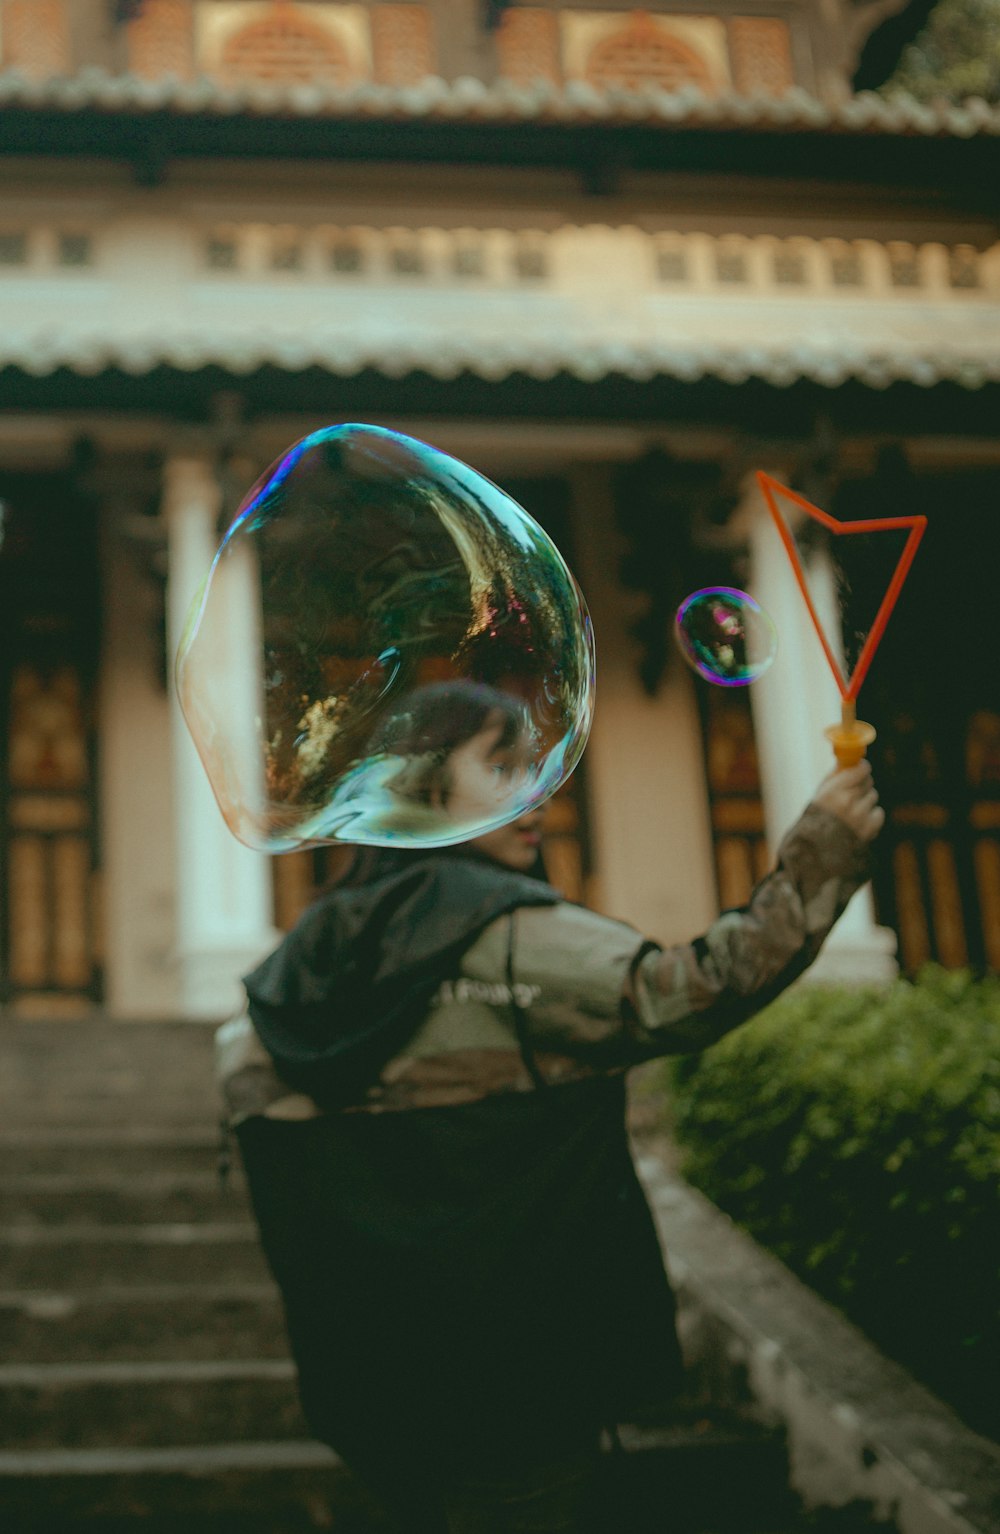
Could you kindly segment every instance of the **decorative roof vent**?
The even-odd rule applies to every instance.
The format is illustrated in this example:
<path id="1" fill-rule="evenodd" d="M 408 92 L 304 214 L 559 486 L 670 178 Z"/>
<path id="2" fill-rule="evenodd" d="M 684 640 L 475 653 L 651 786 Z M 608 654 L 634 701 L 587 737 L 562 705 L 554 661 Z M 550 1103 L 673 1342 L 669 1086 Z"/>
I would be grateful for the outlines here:
<path id="1" fill-rule="evenodd" d="M 243 28 L 229 40 L 222 53 L 223 73 L 236 78 L 251 78 L 264 81 L 306 82 L 319 78 L 330 78 L 345 84 L 351 74 L 345 50 L 334 37 L 286 5 L 276 5 L 272 14 Z"/>
<path id="2" fill-rule="evenodd" d="M 623 11 L 562 9 L 559 13 L 559 35 L 563 78 L 568 83 L 585 83 L 598 91 L 613 90 L 641 91 L 648 88 L 673 93 L 691 87 L 710 97 L 732 88 L 726 22 L 719 16 L 708 15 L 654 14 L 644 10 Z"/>
<path id="3" fill-rule="evenodd" d="M 641 11 L 633 13 L 627 24 L 595 44 L 587 58 L 586 79 L 596 87 L 620 86 L 630 90 L 653 84 L 671 92 L 691 84 L 711 95 L 716 88 L 710 70 L 702 54 L 649 14 Z"/>
<path id="4" fill-rule="evenodd" d="M 289 0 L 273 0 L 270 4 L 242 3 L 199 8 L 201 62 L 205 70 L 230 85 L 246 81 L 287 85 L 317 82 L 345 86 L 370 74 L 367 14 L 361 7 L 351 5 L 306 8 Z"/>

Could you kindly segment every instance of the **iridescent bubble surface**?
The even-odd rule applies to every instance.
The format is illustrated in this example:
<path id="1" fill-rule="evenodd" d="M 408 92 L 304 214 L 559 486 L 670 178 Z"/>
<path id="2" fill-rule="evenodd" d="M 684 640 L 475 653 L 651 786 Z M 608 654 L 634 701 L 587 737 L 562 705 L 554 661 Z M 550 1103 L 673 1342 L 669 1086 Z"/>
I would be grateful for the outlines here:
<path id="1" fill-rule="evenodd" d="M 738 588 L 715 586 L 700 589 L 687 597 L 678 609 L 675 619 L 675 635 L 682 653 L 694 670 L 707 681 L 723 686 L 743 686 L 755 681 L 771 665 L 777 650 L 777 635 L 773 622 L 752 596 Z"/>
<path id="2" fill-rule="evenodd" d="M 347 424 L 323 429 L 300 441 L 257 482 L 237 512 L 190 613 L 175 667 L 180 704 L 226 822 L 241 842 L 274 853 L 327 842 L 429 847 L 453 844 L 506 823 L 547 799 L 572 772 L 587 742 L 593 707 L 594 655 L 590 620 L 580 590 L 551 539 L 517 503 L 474 469 L 420 441 L 374 426 Z"/>

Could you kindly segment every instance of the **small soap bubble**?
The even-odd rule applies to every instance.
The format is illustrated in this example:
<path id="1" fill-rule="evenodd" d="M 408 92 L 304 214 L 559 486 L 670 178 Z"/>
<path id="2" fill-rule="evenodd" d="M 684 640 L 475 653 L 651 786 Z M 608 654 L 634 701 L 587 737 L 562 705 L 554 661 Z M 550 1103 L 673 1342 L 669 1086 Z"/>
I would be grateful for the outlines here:
<path id="1" fill-rule="evenodd" d="M 771 665 L 777 651 L 777 633 L 769 616 L 749 593 L 729 586 L 713 586 L 697 590 L 682 601 L 675 618 L 675 635 L 682 654 L 695 671 L 707 681 L 723 686 L 744 686 L 758 679 Z"/>
<path id="2" fill-rule="evenodd" d="M 546 800 L 572 772 L 586 745 L 593 708 L 594 656 L 590 619 L 577 584 L 549 536 L 513 499 L 469 466 L 424 443 L 372 425 L 346 424 L 323 429 L 297 443 L 259 479 L 237 512 L 192 608 L 177 657 L 177 694 L 227 826 L 248 846 L 274 853 L 338 841 L 381 846 L 432 847 L 454 844 L 507 823 Z"/>

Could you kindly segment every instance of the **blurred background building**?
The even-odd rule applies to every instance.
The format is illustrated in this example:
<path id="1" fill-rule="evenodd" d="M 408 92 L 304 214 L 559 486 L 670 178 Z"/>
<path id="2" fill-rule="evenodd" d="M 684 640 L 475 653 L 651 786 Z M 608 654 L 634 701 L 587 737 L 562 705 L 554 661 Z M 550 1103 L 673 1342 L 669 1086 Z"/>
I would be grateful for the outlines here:
<path id="1" fill-rule="evenodd" d="M 494 477 L 549 528 L 577 573 L 594 613 L 600 660 L 598 715 L 584 766 L 552 806 L 547 847 L 553 879 L 571 893 L 668 941 L 692 936 L 724 905 L 739 903 L 830 760 L 822 733 L 840 704 L 751 477 L 761 467 L 840 517 L 925 511 L 932 525 L 861 700 L 880 734 L 872 755 L 891 820 L 879 847 L 874 896 L 859 896 L 828 949 L 825 973 L 881 977 L 922 964 L 1000 966 L 1000 731 L 995 630 L 1000 384 L 1000 107 L 881 87 L 929 11 L 901 0 L 684 0 L 640 10 L 622 1 L 0 0 L 0 1006 L 25 1016 L 216 1017 L 236 1004 L 238 976 L 329 876 L 331 853 L 265 859 L 238 846 L 224 827 L 170 695 L 168 677 L 183 615 L 229 517 L 260 470 L 299 435 L 338 420 L 374 421 L 423 437 Z M 749 691 L 709 689 L 675 660 L 669 630 L 675 604 L 697 584 L 748 582 L 778 623 L 783 648 L 770 674 Z"/>

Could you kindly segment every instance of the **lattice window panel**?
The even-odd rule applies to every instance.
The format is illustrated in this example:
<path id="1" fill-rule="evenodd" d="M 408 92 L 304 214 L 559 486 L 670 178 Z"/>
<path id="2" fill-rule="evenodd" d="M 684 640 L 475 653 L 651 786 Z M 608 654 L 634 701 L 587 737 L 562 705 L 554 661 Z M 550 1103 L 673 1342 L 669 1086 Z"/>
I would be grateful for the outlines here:
<path id="1" fill-rule="evenodd" d="M 790 35 L 787 23 L 776 18 L 752 17 L 737 17 L 730 20 L 729 33 L 732 72 L 736 90 L 743 95 L 759 94 L 781 96 L 794 85 Z"/>
<path id="2" fill-rule="evenodd" d="M 275 237 L 270 254 L 270 267 L 273 272 L 297 274 L 303 271 L 305 264 L 305 252 L 301 240 L 294 235 Z"/>
<path id="3" fill-rule="evenodd" d="M 967 245 L 958 245 L 949 252 L 949 282 L 951 287 L 961 289 L 973 289 L 981 286 L 981 279 L 978 253 L 974 247 Z"/>
<path id="4" fill-rule="evenodd" d="M 423 275 L 425 270 L 425 254 L 418 237 L 408 232 L 402 232 L 390 238 L 388 249 L 388 262 L 390 270 L 393 274 L 406 277 L 419 276 Z"/>
<path id="5" fill-rule="evenodd" d="M 0 230 L 0 267 L 9 267 L 27 265 L 29 249 L 27 235 L 24 231 L 16 230 Z"/>
<path id="6" fill-rule="evenodd" d="M 674 240 L 669 239 L 655 242 L 655 260 L 657 277 L 662 281 L 674 283 L 687 281 L 690 275 L 688 253 L 683 245 Z"/>
<path id="7" fill-rule="evenodd" d="M 204 253 L 205 264 L 210 270 L 223 271 L 236 271 L 239 266 L 239 247 L 235 236 L 225 233 L 217 233 L 209 236 L 205 242 Z"/>
<path id="8" fill-rule="evenodd" d="M 541 79 L 556 84 L 560 83 L 561 75 L 557 15 L 551 11 L 518 8 L 506 10 L 496 36 L 498 66 L 501 77 L 522 85 L 529 85 Z"/>
<path id="9" fill-rule="evenodd" d="M 548 252 L 544 235 L 531 231 L 524 231 L 517 236 L 513 252 L 513 264 L 514 274 L 519 280 L 531 282 L 545 280 L 549 274 Z"/>
<path id="10" fill-rule="evenodd" d="M 89 797 L 90 779 L 85 701 L 80 676 L 72 666 L 61 666 L 50 674 L 39 667 L 21 665 L 13 675 L 10 692 L 10 724 L 7 757 L 5 848 L 6 905 L 10 916 L 8 980 L 15 992 L 87 991 L 93 980 L 90 883 L 92 862 Z"/>
<path id="11" fill-rule="evenodd" d="M 455 241 L 452 253 L 452 267 L 455 275 L 461 278 L 474 279 L 484 277 L 486 269 L 485 252 L 482 243 L 468 237 Z"/>
<path id="12" fill-rule="evenodd" d="M 219 74 L 228 81 L 252 80 L 285 84 L 320 82 L 346 86 L 352 82 L 354 74 L 347 48 L 338 38 L 333 28 L 313 20 L 301 10 L 282 0 L 278 0 L 268 14 L 247 24 L 227 40 L 222 51 Z"/>
<path id="13" fill-rule="evenodd" d="M 146 0 L 137 17 L 130 22 L 126 30 L 129 70 L 142 78 L 157 78 L 170 75 L 180 78 L 190 78 L 193 73 L 193 13 L 191 0 Z"/>
<path id="14" fill-rule="evenodd" d="M 894 287 L 918 287 L 921 283 L 920 265 L 917 251 L 913 246 L 905 242 L 889 242 L 887 249 L 889 259 L 890 279 Z"/>
<path id="15" fill-rule="evenodd" d="M 357 274 L 363 271 L 365 264 L 365 253 L 363 247 L 355 238 L 343 237 L 334 241 L 329 250 L 329 263 L 332 270 L 340 274 Z"/>
<path id="16" fill-rule="evenodd" d="M 372 42 L 375 78 L 383 84 L 402 86 L 419 82 L 436 72 L 429 10 L 424 4 L 383 4 L 374 6 L 371 16 Z"/>
<path id="17" fill-rule="evenodd" d="M 83 706 L 80 681 L 74 670 L 67 665 L 50 677 L 33 667 L 21 667 L 13 680 L 7 760 L 9 787 L 40 792 L 48 790 L 79 790 L 87 784 L 88 776 Z"/>
<path id="18" fill-rule="evenodd" d="M 708 64 L 692 47 L 675 36 L 645 13 L 639 12 L 634 15 L 627 25 L 595 45 L 587 59 L 586 80 L 597 88 L 617 86 L 632 90 L 652 84 L 670 92 L 693 85 L 707 94 L 715 94 L 715 87 Z"/>
<path id="19" fill-rule="evenodd" d="M 794 245 L 784 244 L 776 247 L 773 253 L 773 272 L 776 283 L 787 286 L 800 286 L 806 283 L 808 273 L 804 252 Z"/>
<path id="20" fill-rule="evenodd" d="M 56 247 L 56 258 L 59 265 L 66 268 L 85 268 L 92 265 L 94 256 L 93 241 L 89 234 L 83 231 L 67 230 L 58 235 Z"/>
<path id="21" fill-rule="evenodd" d="M 15 69 L 29 78 L 41 79 L 70 74 L 72 69 L 67 7 L 66 0 L 5 0 L 2 10 L 3 67 Z"/>
<path id="22" fill-rule="evenodd" d="M 715 273 L 717 280 L 722 283 L 742 284 L 748 280 L 749 274 L 746 247 L 742 242 L 721 240 L 716 246 L 714 251 Z"/>
<path id="23" fill-rule="evenodd" d="M 829 246 L 830 270 L 834 285 L 840 287 L 851 287 L 860 286 L 863 280 L 863 271 L 860 251 L 854 246 L 845 242 Z"/>

